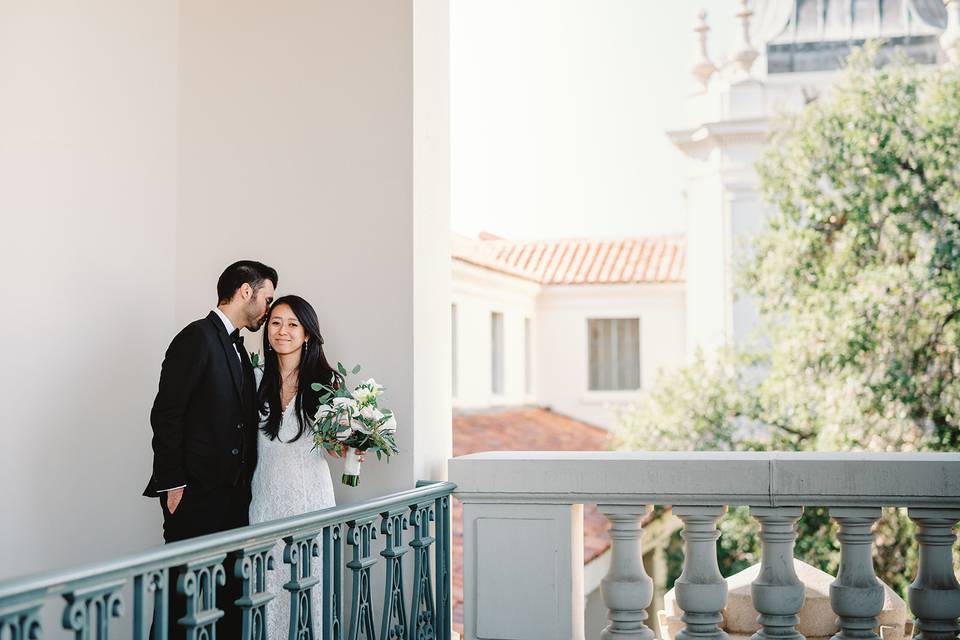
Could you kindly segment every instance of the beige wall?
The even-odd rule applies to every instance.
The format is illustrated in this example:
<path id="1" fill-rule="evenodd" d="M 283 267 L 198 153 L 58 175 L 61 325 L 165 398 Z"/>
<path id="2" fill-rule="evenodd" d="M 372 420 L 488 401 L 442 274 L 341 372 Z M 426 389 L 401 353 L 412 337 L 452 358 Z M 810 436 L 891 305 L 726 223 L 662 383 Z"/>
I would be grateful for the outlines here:
<path id="1" fill-rule="evenodd" d="M 159 541 L 159 509 L 140 495 L 150 471 L 148 418 L 162 354 L 173 329 L 175 236 L 177 28 L 177 4 L 165 1 L 0 2 L 0 218 L 2 237 L 0 292 L 8 320 L 0 378 L 0 403 L 3 407 L 0 483 L 4 492 L 0 532 L 0 577 L 116 554 Z"/>
<path id="2" fill-rule="evenodd" d="M 368 462 L 360 489 L 341 492 L 343 502 L 412 486 L 417 478 L 441 476 L 450 447 L 448 265 L 446 0 L 421 0 L 389 3 L 288 0 L 280 2 L 193 0 L 176 4 L 165 0 L 25 3 L 0 2 L 0 212 L 4 228 L 3 297 L 14 323 L 7 340 L 0 392 L 5 411 L 0 459 L 0 482 L 7 489 L 0 532 L 0 577 L 106 557 L 160 542 L 160 513 L 152 501 L 140 497 L 150 466 L 148 415 L 165 346 L 184 323 L 206 314 L 215 302 L 215 280 L 226 263 L 241 257 L 259 258 L 280 270 L 280 292 L 304 294 L 317 307 L 331 359 L 360 364 L 389 388 L 385 400 L 398 414 L 402 455 L 388 466 Z M 414 30 L 421 48 L 415 65 Z"/>
<path id="3" fill-rule="evenodd" d="M 542 288 L 538 283 L 506 275 L 454 259 L 452 263 L 453 281 L 451 301 L 456 306 L 457 326 L 456 345 L 457 389 L 452 403 L 459 409 L 476 409 L 500 406 L 516 406 L 537 403 L 536 375 L 535 334 L 531 346 L 531 362 L 534 387 L 529 395 L 525 388 L 525 365 L 524 320 L 530 317 L 533 334 L 537 331 L 536 300 Z M 492 340 L 491 315 L 494 311 L 503 314 L 504 344 L 503 353 L 504 393 L 492 394 Z"/>
<path id="4" fill-rule="evenodd" d="M 338 500 L 346 502 L 410 486 L 428 470 L 436 478 L 442 468 L 417 456 L 445 459 L 449 447 L 449 393 L 435 393 L 428 374 L 447 362 L 445 303 L 429 288 L 442 285 L 445 265 L 448 211 L 446 201 L 429 180 L 441 180 L 447 161 L 426 148 L 417 156 L 428 177 L 415 204 L 414 181 L 414 13 L 412 3 L 286 1 L 281 5 L 250 0 L 243 2 L 193 2 L 181 4 L 178 162 L 179 200 L 177 235 L 177 321 L 181 324 L 206 313 L 213 301 L 213 286 L 221 268 L 236 257 L 254 257 L 274 266 L 280 272 L 279 294 L 298 293 L 313 303 L 320 318 L 329 359 L 360 365 L 388 388 L 384 399 L 401 422 L 397 440 L 404 453 L 388 465 L 368 464 L 359 489 L 338 488 Z M 443 146 L 446 109 L 437 108 L 435 117 L 418 120 L 425 138 L 431 131 Z M 415 342 L 414 321 L 438 315 L 437 327 L 424 327 L 431 339 Z M 445 69 L 423 68 L 425 91 L 433 81 L 445 81 Z M 418 4 L 428 21 L 445 3 Z M 413 426 L 415 422 L 431 436 L 415 448 Z M 417 405 L 415 388 L 430 405 Z M 415 386 L 418 372 L 424 372 L 427 380 Z M 427 251 L 413 251 L 417 242 L 429 246 Z M 331 463 L 332 472 L 340 474 L 340 463 Z"/>
<path id="5" fill-rule="evenodd" d="M 660 370 L 672 369 L 684 364 L 686 355 L 686 322 L 685 287 L 681 284 L 637 284 L 628 285 L 547 286 L 537 301 L 537 379 L 538 401 L 558 412 L 607 429 L 615 423 L 613 408 L 639 399 L 640 393 L 620 391 L 589 391 L 588 336 L 588 318 L 640 318 L 640 369 L 641 391 L 651 388 Z"/>

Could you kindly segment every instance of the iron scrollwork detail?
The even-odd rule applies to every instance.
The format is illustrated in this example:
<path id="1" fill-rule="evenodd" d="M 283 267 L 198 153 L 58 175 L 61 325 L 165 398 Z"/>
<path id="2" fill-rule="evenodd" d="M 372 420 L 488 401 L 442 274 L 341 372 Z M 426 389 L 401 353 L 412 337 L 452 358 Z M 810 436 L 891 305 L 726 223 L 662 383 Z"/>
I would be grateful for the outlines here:
<path id="1" fill-rule="evenodd" d="M 290 592 L 290 613 L 289 640 L 314 640 L 315 636 L 313 620 L 312 591 L 321 580 L 312 574 L 312 559 L 321 555 L 316 533 L 283 538 L 286 544 L 284 551 L 284 562 L 290 566 L 290 581 L 283 587 Z"/>
<path id="2" fill-rule="evenodd" d="M 429 551 L 436 538 L 430 535 L 430 523 L 434 518 L 433 501 L 420 503 L 411 506 L 411 525 L 414 531 L 413 539 L 410 545 L 414 551 L 413 599 L 411 613 L 409 637 L 416 640 L 432 640 L 437 637 L 436 630 L 436 615 L 433 595 Z"/>
<path id="3" fill-rule="evenodd" d="M 109 583 L 80 588 L 63 594 L 67 604 L 64 610 L 62 622 L 63 628 L 74 632 L 76 640 L 106 640 L 109 636 L 109 620 L 123 615 L 123 602 L 119 590 L 125 585 L 123 580 Z"/>
<path id="4" fill-rule="evenodd" d="M 380 532 L 386 535 L 385 549 L 379 553 L 386 560 L 384 603 L 380 635 L 382 640 L 398 640 L 406 637 L 407 629 L 407 616 L 404 590 L 403 567 L 403 557 L 409 549 L 402 541 L 403 531 L 409 526 L 405 507 L 394 510 L 381 513 L 381 523 Z"/>
<path id="5" fill-rule="evenodd" d="M 374 522 L 374 516 L 367 519 L 348 522 L 348 544 L 353 547 L 352 559 L 346 565 L 353 573 L 353 583 L 349 635 L 349 640 L 358 640 L 362 637 L 366 640 L 376 640 L 372 605 L 371 586 L 371 568 L 377 561 L 371 554 L 371 540 L 376 538 L 377 532 Z"/>
<path id="6" fill-rule="evenodd" d="M 243 640 L 267 640 L 266 613 L 266 605 L 276 596 L 267 590 L 267 572 L 274 569 L 274 559 L 272 554 L 273 542 L 242 549 L 235 553 L 234 574 L 241 582 L 241 596 L 236 602 L 241 612 Z"/>
<path id="7" fill-rule="evenodd" d="M 177 591 L 186 597 L 186 615 L 178 620 L 179 624 L 186 627 L 186 640 L 213 640 L 216 636 L 216 622 L 224 616 L 224 611 L 217 608 L 216 597 L 217 585 L 223 586 L 226 582 L 226 572 L 222 564 L 227 554 L 220 554 L 216 556 L 198 560 L 186 564 L 183 573 L 177 578 Z"/>
<path id="8" fill-rule="evenodd" d="M 38 640 L 41 636 L 41 626 L 38 614 L 42 604 L 30 604 L 0 610 L 0 637 L 7 637 L 11 640 Z"/>

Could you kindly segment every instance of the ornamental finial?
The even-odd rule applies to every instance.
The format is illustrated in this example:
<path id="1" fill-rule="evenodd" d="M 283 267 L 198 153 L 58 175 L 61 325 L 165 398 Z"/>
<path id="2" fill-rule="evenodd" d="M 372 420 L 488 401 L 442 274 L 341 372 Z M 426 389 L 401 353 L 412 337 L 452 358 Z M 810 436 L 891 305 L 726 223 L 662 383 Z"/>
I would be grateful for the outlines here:
<path id="1" fill-rule="evenodd" d="M 717 69 L 709 57 L 707 50 L 707 34 L 710 29 L 706 22 L 707 13 L 702 7 L 697 16 L 697 20 L 693 30 L 697 35 L 698 41 L 695 62 L 690 71 L 704 90 L 707 88 L 710 78 Z"/>
<path id="2" fill-rule="evenodd" d="M 733 58 L 745 75 L 750 75 L 751 68 L 759 53 L 753 46 L 750 39 L 750 20 L 753 15 L 753 11 L 748 7 L 748 0 L 740 0 L 740 10 L 735 14 L 742 24 L 741 42 L 736 52 L 734 53 Z"/>
<path id="3" fill-rule="evenodd" d="M 940 38 L 940 43 L 950 62 L 956 65 L 960 65 L 960 0 L 943 0 L 947 11 L 947 26 Z"/>

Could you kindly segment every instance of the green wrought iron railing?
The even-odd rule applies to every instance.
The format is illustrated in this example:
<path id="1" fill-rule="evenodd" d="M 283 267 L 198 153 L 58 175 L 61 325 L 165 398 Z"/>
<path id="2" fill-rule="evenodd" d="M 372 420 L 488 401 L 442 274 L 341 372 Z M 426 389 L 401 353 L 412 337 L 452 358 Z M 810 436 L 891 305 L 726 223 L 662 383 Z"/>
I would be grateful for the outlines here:
<path id="1" fill-rule="evenodd" d="M 124 594 L 132 582 L 132 616 L 127 620 L 135 640 L 183 635 L 190 640 L 214 640 L 223 611 L 218 607 L 216 583 L 223 584 L 228 570 L 242 583 L 242 597 L 235 602 L 242 614 L 242 640 L 266 640 L 267 603 L 278 596 L 290 598 L 289 638 L 300 640 L 426 638 L 451 639 L 451 550 L 450 501 L 455 485 L 448 482 L 420 482 L 416 488 L 358 504 L 334 508 L 169 544 L 117 559 L 68 570 L 48 572 L 0 582 L 0 639 L 37 640 L 44 636 L 42 611 L 63 597 L 62 626 L 81 640 L 107 640 L 112 630 L 122 629 L 126 610 Z M 383 603 L 376 628 L 372 569 L 382 560 L 383 564 Z M 270 593 L 265 588 L 268 571 L 287 571 L 291 578 L 282 588 L 287 593 Z M 170 630 L 167 619 L 172 597 L 185 599 L 186 615 L 174 622 L 184 630 Z M 322 611 L 313 611 L 312 589 L 321 584 Z M 404 580 L 405 555 L 412 553 L 413 580 Z M 385 536 L 384 548 L 377 553 L 372 542 L 379 532 Z M 352 574 L 350 596 L 345 595 L 344 567 Z M 174 594 L 168 593 L 168 575 L 178 575 Z M 274 546 L 283 540 L 283 558 L 273 558 Z M 344 618 L 344 606 L 350 607 L 349 616 Z M 344 544 L 351 548 L 347 562 Z"/>

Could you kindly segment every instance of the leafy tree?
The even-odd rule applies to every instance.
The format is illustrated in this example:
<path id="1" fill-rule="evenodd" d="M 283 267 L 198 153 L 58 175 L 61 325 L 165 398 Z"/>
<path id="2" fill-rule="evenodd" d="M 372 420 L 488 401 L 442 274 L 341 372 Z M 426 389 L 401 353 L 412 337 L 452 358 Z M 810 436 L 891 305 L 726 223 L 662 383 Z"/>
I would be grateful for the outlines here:
<path id="1" fill-rule="evenodd" d="M 758 167 L 764 197 L 775 207 L 762 231 L 750 239 L 737 273 L 740 291 L 755 300 L 759 315 L 755 349 L 741 345 L 712 354 L 699 354 L 689 366 L 663 375 L 640 403 L 620 413 L 618 433 L 624 448 L 752 450 L 960 450 L 960 71 L 955 67 L 919 67 L 901 62 L 875 67 L 875 47 L 853 53 L 846 71 L 829 95 L 780 122 Z M 881 579 L 902 590 L 913 573 L 915 549 L 885 543 L 901 543 L 911 528 L 902 513 L 889 509 L 878 531 Z M 836 567 L 835 533 L 824 511 L 808 510 L 800 524 L 801 534 L 821 532 L 811 540 L 798 539 L 797 555 L 825 569 Z M 748 519 L 735 517 L 732 546 L 720 550 L 729 572 L 742 568 L 735 555 L 755 562 L 756 541 L 750 545 Z"/>

